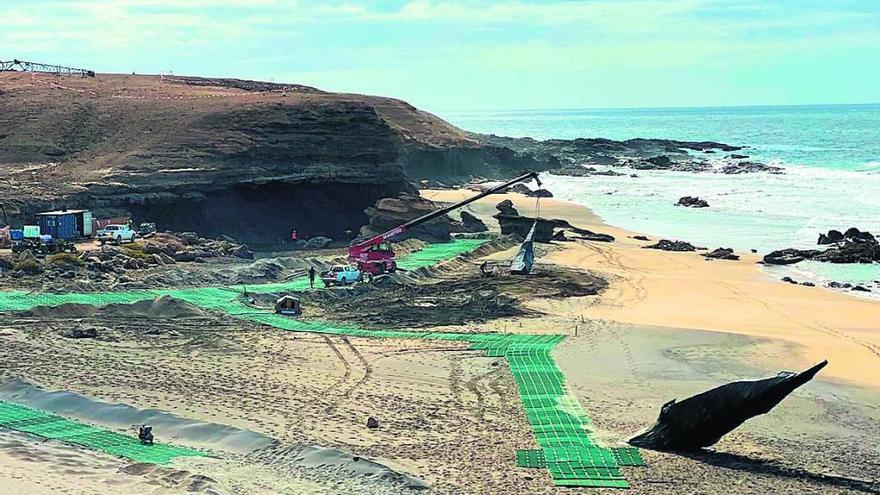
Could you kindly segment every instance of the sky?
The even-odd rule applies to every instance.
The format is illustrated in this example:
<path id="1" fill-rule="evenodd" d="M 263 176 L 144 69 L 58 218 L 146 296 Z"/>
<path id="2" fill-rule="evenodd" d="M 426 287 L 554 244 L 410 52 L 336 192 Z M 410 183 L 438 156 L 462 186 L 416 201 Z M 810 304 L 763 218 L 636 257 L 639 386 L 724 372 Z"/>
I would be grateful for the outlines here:
<path id="1" fill-rule="evenodd" d="M 327 90 L 394 96 L 431 111 L 758 105 L 880 102 L 880 0 L 595 0 L 591 1 L 461 0 L 320 1 L 297 0 L 0 0 L 0 60 L 18 59 L 88 68 L 101 72 L 167 73 L 266 80 L 312 85 Z"/>

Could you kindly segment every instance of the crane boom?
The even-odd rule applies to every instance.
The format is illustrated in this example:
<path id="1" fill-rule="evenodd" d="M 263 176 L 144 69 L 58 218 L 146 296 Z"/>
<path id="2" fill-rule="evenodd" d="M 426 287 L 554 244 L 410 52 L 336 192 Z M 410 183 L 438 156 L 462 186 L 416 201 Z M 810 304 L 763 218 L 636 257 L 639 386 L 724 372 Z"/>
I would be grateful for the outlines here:
<path id="1" fill-rule="evenodd" d="M 474 196 L 424 215 L 403 224 L 395 228 L 354 245 L 349 248 L 349 257 L 358 263 L 361 269 L 373 273 L 373 269 L 377 263 L 382 264 L 381 271 L 393 271 L 395 267 L 393 260 L 394 256 L 393 250 L 387 249 L 372 253 L 377 256 L 370 256 L 369 249 L 378 245 L 419 225 L 439 217 L 489 195 L 503 190 L 515 184 L 534 179 L 540 187 L 541 183 L 536 172 L 531 171 L 523 175 L 499 185 L 488 189 Z"/>

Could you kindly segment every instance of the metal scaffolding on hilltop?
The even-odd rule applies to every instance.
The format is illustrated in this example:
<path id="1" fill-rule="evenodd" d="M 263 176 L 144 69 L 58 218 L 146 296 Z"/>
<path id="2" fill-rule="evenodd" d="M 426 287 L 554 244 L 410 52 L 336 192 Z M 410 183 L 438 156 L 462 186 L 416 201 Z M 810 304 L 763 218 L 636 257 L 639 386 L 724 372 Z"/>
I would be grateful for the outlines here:
<path id="1" fill-rule="evenodd" d="M 16 59 L 9 61 L 4 61 L 0 60 L 0 72 L 13 71 L 20 71 L 46 73 L 60 75 L 68 75 L 73 76 L 78 75 L 82 77 L 95 77 L 95 72 L 91 70 L 55 65 L 24 61 Z"/>

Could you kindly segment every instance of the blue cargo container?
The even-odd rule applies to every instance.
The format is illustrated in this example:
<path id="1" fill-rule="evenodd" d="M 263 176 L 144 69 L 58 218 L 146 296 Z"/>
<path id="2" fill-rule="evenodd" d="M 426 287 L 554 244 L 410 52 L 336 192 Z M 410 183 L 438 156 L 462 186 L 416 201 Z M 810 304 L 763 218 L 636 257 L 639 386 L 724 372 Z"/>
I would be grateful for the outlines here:
<path id="1" fill-rule="evenodd" d="M 67 240 L 74 239 L 91 234 L 91 213 L 86 210 L 63 210 L 48 212 L 38 214 L 40 230 L 41 235 L 50 235 L 54 238 Z M 85 220 L 89 221 L 87 227 Z"/>

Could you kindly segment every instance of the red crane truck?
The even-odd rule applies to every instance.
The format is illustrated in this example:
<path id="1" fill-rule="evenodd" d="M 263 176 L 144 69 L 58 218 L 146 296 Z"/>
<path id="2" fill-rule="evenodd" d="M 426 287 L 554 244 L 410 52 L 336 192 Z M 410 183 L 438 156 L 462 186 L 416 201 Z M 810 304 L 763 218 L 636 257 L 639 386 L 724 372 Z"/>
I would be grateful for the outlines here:
<path id="1" fill-rule="evenodd" d="M 537 173 L 530 172 L 494 187 L 488 189 L 472 197 L 422 216 L 381 234 L 359 243 L 350 246 L 348 251 L 351 262 L 357 264 L 359 270 L 363 273 L 370 273 L 374 275 L 396 271 L 395 253 L 389 239 L 408 231 L 419 225 L 439 217 L 496 192 L 501 191 L 517 183 L 534 179 L 540 188 L 542 186 Z"/>

